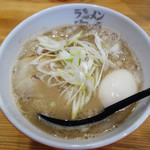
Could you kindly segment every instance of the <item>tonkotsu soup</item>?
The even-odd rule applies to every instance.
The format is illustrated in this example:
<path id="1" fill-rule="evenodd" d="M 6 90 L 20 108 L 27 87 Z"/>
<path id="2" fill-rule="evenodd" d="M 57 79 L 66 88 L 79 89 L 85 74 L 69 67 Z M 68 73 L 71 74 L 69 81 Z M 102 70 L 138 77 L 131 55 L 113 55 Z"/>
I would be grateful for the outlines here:
<path id="1" fill-rule="evenodd" d="M 104 108 L 103 102 L 99 95 L 99 87 L 106 76 L 117 70 L 127 70 L 133 77 L 136 84 L 136 92 L 141 90 L 143 82 L 143 75 L 141 66 L 134 52 L 130 48 L 127 43 L 123 40 L 119 34 L 109 29 L 103 27 L 99 28 L 95 26 L 79 25 L 68 25 L 55 28 L 26 42 L 22 50 L 19 55 L 12 72 L 12 87 L 14 96 L 19 109 L 26 119 L 39 128 L 49 134 L 59 137 L 69 139 L 75 138 L 78 139 L 86 139 L 105 134 L 117 127 L 130 115 L 137 105 L 133 104 L 119 111 L 102 121 L 97 123 L 73 128 L 63 127 L 45 122 L 37 116 L 37 113 L 41 113 L 56 118 L 68 120 L 75 120 L 89 117 L 100 113 Z"/>

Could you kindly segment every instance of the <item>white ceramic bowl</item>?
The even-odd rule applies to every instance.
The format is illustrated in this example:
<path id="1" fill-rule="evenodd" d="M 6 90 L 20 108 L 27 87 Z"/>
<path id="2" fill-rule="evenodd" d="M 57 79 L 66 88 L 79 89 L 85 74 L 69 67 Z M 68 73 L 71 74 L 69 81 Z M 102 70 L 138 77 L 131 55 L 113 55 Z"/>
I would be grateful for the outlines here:
<path id="1" fill-rule="evenodd" d="M 101 25 L 110 28 L 115 31 L 120 33 L 130 46 L 134 49 L 142 64 L 143 69 L 144 73 L 144 88 L 150 87 L 150 58 L 150 40 L 148 36 L 137 24 L 127 17 L 117 12 L 107 8 L 94 5 L 84 4 L 68 4 L 70 5 L 65 5 L 49 8 L 38 13 L 32 16 L 25 20 L 16 27 L 7 37 L 1 45 L 0 56 L 0 106 L 2 110 L 5 115 L 13 125 L 26 135 L 37 141 L 46 145 L 60 148 L 69 149 L 86 149 L 100 147 L 110 144 L 119 140 L 126 136 L 132 132 L 139 127 L 150 114 L 150 102 L 149 98 L 146 98 L 139 103 L 136 109 L 128 119 L 122 124 L 117 128 L 103 136 L 94 139 L 82 140 L 70 140 L 60 139 L 49 135 L 38 129 L 30 123 L 25 119 L 17 108 L 14 100 L 12 96 L 11 87 L 11 73 L 13 64 L 24 43 L 29 39 L 54 27 L 59 25 L 70 24 L 79 22 L 84 23 L 89 23 Z"/>

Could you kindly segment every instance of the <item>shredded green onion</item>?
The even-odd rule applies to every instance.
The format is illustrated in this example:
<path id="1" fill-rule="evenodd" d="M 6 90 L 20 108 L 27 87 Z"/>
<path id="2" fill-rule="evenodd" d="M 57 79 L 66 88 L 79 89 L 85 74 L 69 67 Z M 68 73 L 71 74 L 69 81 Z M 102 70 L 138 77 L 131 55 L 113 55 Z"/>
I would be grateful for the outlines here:
<path id="1" fill-rule="evenodd" d="M 80 38 L 83 32 L 81 31 L 75 35 L 68 40 L 57 41 L 47 36 L 40 36 L 37 38 L 39 45 L 37 51 L 36 49 L 37 57 L 30 63 L 36 66 L 37 70 L 43 74 L 40 78 L 44 83 L 46 79 L 46 81 L 48 86 L 52 87 L 53 86 L 60 86 L 63 90 L 60 96 L 64 95 L 67 99 L 67 103 L 70 104 L 72 101 L 72 119 L 75 119 L 80 111 L 86 103 L 88 103 L 91 97 L 92 93 L 96 91 L 96 89 L 100 83 L 104 68 L 106 64 L 114 67 L 116 65 L 112 61 L 108 59 L 108 54 L 111 53 L 115 54 L 119 52 L 120 46 L 117 44 L 113 46 L 110 50 L 105 49 L 103 45 L 103 41 L 98 34 L 92 34 L 94 37 L 94 44 L 86 41 L 81 41 Z M 49 57 L 49 60 L 44 60 L 45 55 Z M 56 80 L 53 84 L 52 79 Z"/>

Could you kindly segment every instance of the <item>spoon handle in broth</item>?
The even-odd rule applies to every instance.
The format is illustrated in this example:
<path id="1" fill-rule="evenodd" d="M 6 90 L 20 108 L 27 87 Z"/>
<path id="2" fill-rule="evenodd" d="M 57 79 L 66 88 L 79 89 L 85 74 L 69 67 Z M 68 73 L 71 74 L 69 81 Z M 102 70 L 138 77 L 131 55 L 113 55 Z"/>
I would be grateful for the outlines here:
<path id="1" fill-rule="evenodd" d="M 38 113 L 39 118 L 40 118 L 44 120 L 49 122 L 50 123 L 56 124 L 58 125 L 70 127 L 83 125 L 97 122 L 102 120 L 106 118 L 114 113 L 119 110 L 129 105 L 146 97 L 150 95 L 150 88 L 147 89 L 142 91 L 129 97 L 122 100 L 106 108 L 100 113 L 92 117 L 79 120 L 63 120 L 50 117 L 43 114 Z"/>

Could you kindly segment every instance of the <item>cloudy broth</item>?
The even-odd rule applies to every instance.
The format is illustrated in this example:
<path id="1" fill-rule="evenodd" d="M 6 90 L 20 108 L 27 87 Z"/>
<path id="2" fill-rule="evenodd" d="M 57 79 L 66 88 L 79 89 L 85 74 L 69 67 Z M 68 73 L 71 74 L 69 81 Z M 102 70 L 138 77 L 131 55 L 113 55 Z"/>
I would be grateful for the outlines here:
<path id="1" fill-rule="evenodd" d="M 66 95 L 61 95 L 63 90 L 60 85 L 51 87 L 47 85 L 48 78 L 47 76 L 41 79 L 42 74 L 36 68 L 36 66 L 31 64 L 32 61 L 36 59 L 39 55 L 35 52 L 38 48 L 38 42 L 36 38 L 35 39 L 28 41 L 24 46 L 17 60 L 12 73 L 12 85 L 14 96 L 16 100 L 17 105 L 19 109 L 26 119 L 39 128 L 49 134 L 59 137 L 69 139 L 75 138 L 80 139 L 80 138 L 85 139 L 92 138 L 106 133 L 117 127 L 130 115 L 135 108 L 137 104 L 132 104 L 132 105 L 117 112 L 106 119 L 100 122 L 93 124 L 80 127 L 76 127 L 70 129 L 66 127 L 59 127 L 45 122 L 38 118 L 37 113 L 42 113 L 52 117 L 71 120 L 72 108 L 72 101 L 68 105 Z M 108 29 L 104 28 L 99 28 L 94 26 L 76 25 L 66 25 L 68 26 L 59 27 L 55 28 L 48 32 L 43 34 L 57 41 L 63 40 L 67 40 L 82 30 L 82 34 L 79 38 L 81 41 L 85 41 L 89 42 L 94 43 L 94 36 L 90 34 L 88 35 L 89 32 L 98 34 L 103 41 L 103 47 L 109 49 L 117 43 L 119 43 L 121 51 L 116 55 L 108 55 L 109 60 L 115 64 L 115 66 L 107 65 L 104 68 L 102 76 L 102 79 L 109 73 L 115 70 L 120 69 L 127 69 L 132 73 L 135 78 L 139 91 L 141 90 L 143 82 L 143 78 L 142 69 L 137 57 L 125 41 L 124 41 L 119 34 Z M 99 113 L 104 109 L 102 104 L 98 96 L 98 91 L 92 93 L 89 102 L 84 105 L 82 109 L 80 109 L 75 119 L 80 119 L 89 117 L 95 115 Z M 40 59 L 41 62 L 46 61 L 54 57 L 52 56 L 45 56 Z M 51 81 L 55 84 L 55 78 Z M 68 88 L 66 84 L 64 88 Z"/>

